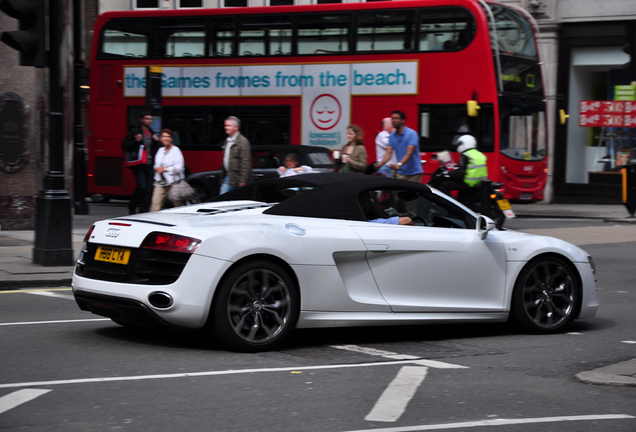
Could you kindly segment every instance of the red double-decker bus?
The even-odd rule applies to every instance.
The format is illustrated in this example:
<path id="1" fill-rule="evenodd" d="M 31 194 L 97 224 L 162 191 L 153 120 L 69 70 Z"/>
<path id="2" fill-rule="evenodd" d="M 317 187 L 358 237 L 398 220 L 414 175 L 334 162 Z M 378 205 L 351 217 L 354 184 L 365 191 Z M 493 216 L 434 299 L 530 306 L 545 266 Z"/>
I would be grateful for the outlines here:
<path id="1" fill-rule="evenodd" d="M 375 156 L 374 136 L 381 130 L 381 120 L 397 109 L 407 114 L 406 125 L 418 131 L 426 179 L 439 165 L 434 156 L 442 150 L 453 151 L 456 138 L 467 131 L 477 138 L 479 149 L 487 155 L 491 180 L 505 184 L 506 197 L 514 200 L 541 201 L 547 176 L 548 139 L 543 75 L 537 41 L 537 33 L 531 17 L 521 9 L 481 0 L 406 0 L 408 1 L 189 10 L 114 12 L 102 14 L 96 22 L 91 62 L 88 151 L 88 192 L 96 199 L 131 196 L 135 179 L 125 167 L 120 142 L 145 106 L 145 69 L 149 66 L 161 67 L 163 100 L 161 126 L 174 130 L 174 142 L 182 149 L 190 173 L 219 169 L 221 163 L 224 119 L 232 114 L 242 120 L 241 130 L 254 146 L 287 144 L 310 145 L 339 149 L 345 142 L 347 125 L 359 124 L 366 133 L 365 142 L 371 162 Z"/>

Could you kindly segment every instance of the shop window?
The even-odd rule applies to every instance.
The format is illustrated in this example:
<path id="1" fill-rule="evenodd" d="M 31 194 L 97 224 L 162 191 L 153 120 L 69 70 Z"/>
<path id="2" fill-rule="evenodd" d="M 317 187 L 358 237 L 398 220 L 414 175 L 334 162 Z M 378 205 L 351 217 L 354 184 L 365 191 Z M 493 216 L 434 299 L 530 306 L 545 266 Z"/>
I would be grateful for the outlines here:
<path id="1" fill-rule="evenodd" d="M 154 9 L 159 9 L 159 4 L 160 0 L 134 0 L 133 3 L 133 8 L 137 10 Z"/>
<path id="2" fill-rule="evenodd" d="M 203 6 L 203 0 L 178 0 L 177 7 L 178 8 L 202 8 Z"/>
<path id="3" fill-rule="evenodd" d="M 248 7 L 247 0 L 221 0 L 221 7 Z"/>

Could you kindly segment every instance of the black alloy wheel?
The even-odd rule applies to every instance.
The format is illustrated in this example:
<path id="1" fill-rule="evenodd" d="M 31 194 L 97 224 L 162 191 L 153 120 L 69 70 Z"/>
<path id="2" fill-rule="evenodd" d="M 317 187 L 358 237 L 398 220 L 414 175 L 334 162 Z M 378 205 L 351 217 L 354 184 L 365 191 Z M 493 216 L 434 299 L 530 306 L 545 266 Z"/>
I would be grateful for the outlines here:
<path id="1" fill-rule="evenodd" d="M 218 288 L 220 290 L 211 310 L 212 315 L 208 321 L 212 326 L 213 332 L 222 343 L 235 350 L 246 352 L 257 352 L 271 350 L 283 340 L 295 325 L 299 312 L 299 304 L 297 290 L 291 278 L 284 269 L 275 263 L 263 260 L 246 262 L 230 272 Z"/>
<path id="2" fill-rule="evenodd" d="M 553 333 L 558 331 L 572 319 L 580 298 L 580 287 L 571 264 L 561 257 L 552 256 L 537 259 L 527 264 L 518 277 L 513 294 L 511 311 L 513 320 L 524 329 L 532 333 Z"/>

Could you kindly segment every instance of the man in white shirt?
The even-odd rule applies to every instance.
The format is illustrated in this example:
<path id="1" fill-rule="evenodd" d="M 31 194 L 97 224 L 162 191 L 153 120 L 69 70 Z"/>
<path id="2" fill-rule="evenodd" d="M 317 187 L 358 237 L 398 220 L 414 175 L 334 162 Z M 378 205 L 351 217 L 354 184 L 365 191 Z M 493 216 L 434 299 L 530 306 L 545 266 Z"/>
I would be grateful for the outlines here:
<path id="1" fill-rule="evenodd" d="M 228 136 L 227 140 L 224 146 L 224 156 L 221 169 L 224 177 L 220 190 L 220 194 L 224 193 L 252 182 L 253 178 L 251 158 L 251 145 L 248 139 L 239 132 L 240 126 L 240 121 L 237 117 L 231 116 L 225 120 L 224 124 L 225 132 Z"/>
<path id="2" fill-rule="evenodd" d="M 376 160 L 381 161 L 384 157 L 388 144 L 390 134 L 396 129 L 393 126 L 391 117 L 382 119 L 382 131 L 377 134 L 375 142 L 376 146 Z M 393 173 L 390 167 L 390 165 L 397 163 L 396 155 L 393 153 L 389 162 L 381 167 L 377 172 L 385 174 L 388 177 L 394 177 Z"/>

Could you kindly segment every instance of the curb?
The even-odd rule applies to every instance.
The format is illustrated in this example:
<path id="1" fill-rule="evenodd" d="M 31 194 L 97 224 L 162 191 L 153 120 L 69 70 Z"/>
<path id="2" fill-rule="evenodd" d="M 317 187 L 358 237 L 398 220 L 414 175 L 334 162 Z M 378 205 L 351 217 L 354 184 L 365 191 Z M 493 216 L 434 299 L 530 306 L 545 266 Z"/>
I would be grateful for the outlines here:
<path id="1" fill-rule="evenodd" d="M 583 214 L 541 213 L 516 213 L 516 218 L 522 219 L 541 218 L 570 219 L 590 219 L 603 220 L 606 222 L 612 222 L 629 223 L 636 224 L 636 218 L 632 218 L 628 216 L 622 217 L 611 217 L 599 215 L 589 214 Z"/>
<path id="2" fill-rule="evenodd" d="M 575 375 L 580 381 L 590 384 L 614 386 L 621 387 L 636 387 L 636 359 L 631 360 L 604 367 L 590 371 L 582 372 Z"/>
<path id="3" fill-rule="evenodd" d="M 58 287 L 70 287 L 71 285 L 72 278 L 65 278 L 63 279 L 51 279 L 33 280 L 11 281 L 0 281 L 0 291 L 9 291 L 18 290 L 26 288 Z"/>

